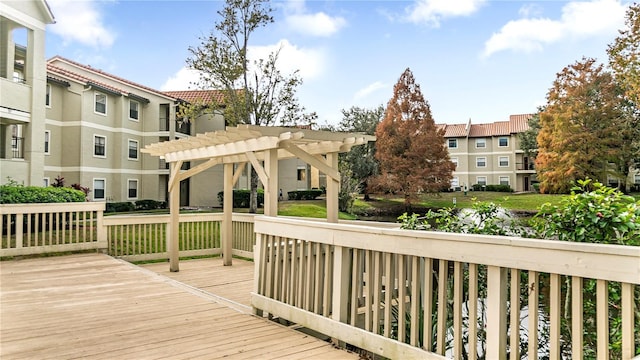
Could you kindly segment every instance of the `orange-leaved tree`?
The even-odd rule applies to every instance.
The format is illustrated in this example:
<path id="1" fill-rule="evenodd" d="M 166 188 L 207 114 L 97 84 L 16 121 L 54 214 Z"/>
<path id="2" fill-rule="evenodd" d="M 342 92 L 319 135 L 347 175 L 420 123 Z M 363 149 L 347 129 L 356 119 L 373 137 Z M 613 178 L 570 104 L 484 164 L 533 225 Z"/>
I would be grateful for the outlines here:
<path id="1" fill-rule="evenodd" d="M 376 157 L 380 164 L 380 174 L 374 181 L 375 187 L 379 190 L 404 195 L 405 205 L 409 208 L 419 193 L 428 192 L 438 192 L 449 187 L 454 166 L 444 145 L 444 130 L 437 128 L 433 119 L 430 108 L 413 76 L 408 67 L 401 76 L 394 88 L 394 93 L 386 108 L 383 120 L 378 125 L 376 129 Z"/>
<path id="2" fill-rule="evenodd" d="M 626 132 L 625 127 L 628 121 L 627 102 L 621 97 L 621 89 L 615 82 L 612 75 L 592 58 L 583 58 L 582 60 L 566 67 L 559 73 L 547 95 L 547 103 L 544 110 L 540 112 L 540 131 L 537 138 L 538 144 L 538 154 L 536 158 L 536 168 L 542 193 L 567 193 L 577 179 L 594 178 L 605 182 L 608 174 L 615 170 L 609 165 L 619 159 Z"/>

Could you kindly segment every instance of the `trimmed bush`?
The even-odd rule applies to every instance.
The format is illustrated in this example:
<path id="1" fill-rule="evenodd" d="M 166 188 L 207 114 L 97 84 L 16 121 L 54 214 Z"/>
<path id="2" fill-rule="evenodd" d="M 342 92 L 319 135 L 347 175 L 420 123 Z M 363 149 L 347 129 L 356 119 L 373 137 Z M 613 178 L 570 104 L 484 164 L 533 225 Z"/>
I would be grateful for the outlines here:
<path id="1" fill-rule="evenodd" d="M 241 189 L 239 190 L 233 190 L 233 208 L 249 208 L 250 198 L 250 190 L 246 189 Z M 258 207 L 262 206 L 264 202 L 264 189 L 257 189 L 257 195 Z M 217 196 L 221 205 L 224 201 L 224 192 L 220 191 Z"/>
<path id="2" fill-rule="evenodd" d="M 502 192 L 513 192 L 513 189 L 508 185 L 497 185 L 499 184 L 489 185 L 476 184 L 472 185 L 472 190 L 475 191 L 483 191 Z"/>
<path id="3" fill-rule="evenodd" d="M 135 205 L 131 202 L 114 202 L 110 203 L 107 203 L 105 212 L 130 212 L 135 210 L 136 209 Z"/>
<path id="4" fill-rule="evenodd" d="M 162 202 L 157 201 L 149 199 L 145 199 L 143 200 L 139 200 L 135 202 L 135 210 L 143 210 L 141 211 L 149 210 L 153 210 L 161 208 Z"/>
<path id="5" fill-rule="evenodd" d="M 17 186 L 15 185 L 0 185 L 0 204 L 42 203 L 84 202 L 86 200 L 84 192 L 70 188 L 58 187 Z"/>
<path id="6" fill-rule="evenodd" d="M 311 189 L 313 190 L 308 190 L 290 191 L 286 194 L 288 194 L 288 199 L 291 200 L 315 200 L 315 199 L 323 194 L 323 191 L 318 189 Z"/>

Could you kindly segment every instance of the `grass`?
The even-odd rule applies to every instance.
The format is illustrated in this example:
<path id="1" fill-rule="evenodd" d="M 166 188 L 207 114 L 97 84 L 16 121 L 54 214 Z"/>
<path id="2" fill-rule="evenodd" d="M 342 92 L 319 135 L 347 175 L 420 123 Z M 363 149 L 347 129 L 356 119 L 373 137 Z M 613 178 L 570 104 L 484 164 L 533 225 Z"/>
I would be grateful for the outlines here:
<path id="1" fill-rule="evenodd" d="M 278 215 L 291 216 L 315 218 L 326 218 L 326 204 L 325 200 L 305 200 L 303 201 L 285 201 L 279 203 Z M 339 219 L 348 220 L 352 220 L 356 219 L 356 216 L 350 214 L 339 212 Z"/>

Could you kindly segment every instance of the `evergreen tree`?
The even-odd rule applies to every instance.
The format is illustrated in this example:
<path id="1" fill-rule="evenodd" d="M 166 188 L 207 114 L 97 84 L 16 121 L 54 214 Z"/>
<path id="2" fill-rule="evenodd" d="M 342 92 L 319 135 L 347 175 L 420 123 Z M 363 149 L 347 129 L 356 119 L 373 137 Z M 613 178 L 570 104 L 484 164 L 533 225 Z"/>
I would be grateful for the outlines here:
<path id="1" fill-rule="evenodd" d="M 376 128 L 376 157 L 380 164 L 380 174 L 376 179 L 375 184 L 378 189 L 383 191 L 404 194 L 405 204 L 408 208 L 419 193 L 438 192 L 449 187 L 455 165 L 450 160 L 448 152 L 444 145 L 444 129 L 438 129 L 432 117 L 429 104 L 425 99 L 409 68 L 407 68 L 401 76 L 394 88 L 394 94 L 386 108 L 384 118 Z"/>

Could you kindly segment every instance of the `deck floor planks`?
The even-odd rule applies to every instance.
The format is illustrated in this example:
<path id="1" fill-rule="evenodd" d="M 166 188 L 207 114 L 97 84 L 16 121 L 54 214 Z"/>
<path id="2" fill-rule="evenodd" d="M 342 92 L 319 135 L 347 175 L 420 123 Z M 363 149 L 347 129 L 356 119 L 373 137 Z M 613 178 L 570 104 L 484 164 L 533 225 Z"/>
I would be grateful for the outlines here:
<path id="1" fill-rule="evenodd" d="M 200 285 L 212 292 L 221 288 L 242 304 L 248 304 L 253 280 L 253 263 L 234 259 L 233 267 L 225 267 L 211 259 L 181 262 L 181 272 L 170 274 L 174 280 L 150 272 L 101 254 L 84 254 L 58 257 L 5 261 L 0 263 L 0 359 L 34 358 L 42 359 L 79 358 L 102 359 L 132 358 L 141 359 L 205 358 L 224 357 L 232 359 L 252 358 L 269 359 L 299 353 L 301 358 L 313 357 L 320 349 L 326 350 L 325 358 L 345 358 L 356 359 L 357 355 L 333 348 L 327 343 L 263 319 L 245 314 L 214 301 L 216 297 L 209 297 L 187 287 Z M 186 286 L 177 286 L 178 275 L 187 280 L 194 279 Z M 168 263 L 159 264 L 158 273 L 168 272 Z"/>

